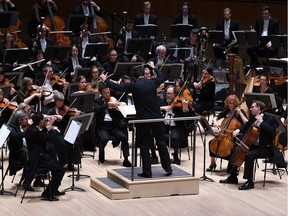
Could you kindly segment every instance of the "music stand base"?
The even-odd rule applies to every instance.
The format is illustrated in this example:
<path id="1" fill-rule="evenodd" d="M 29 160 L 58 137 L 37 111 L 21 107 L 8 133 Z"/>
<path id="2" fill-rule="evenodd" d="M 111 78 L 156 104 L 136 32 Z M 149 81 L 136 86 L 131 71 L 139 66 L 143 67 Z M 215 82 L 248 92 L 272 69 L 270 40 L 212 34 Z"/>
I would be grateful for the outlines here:
<path id="1" fill-rule="evenodd" d="M 13 195 L 14 197 L 14 193 L 12 192 L 7 191 L 3 190 L 1 190 L 0 193 L 0 195 Z"/>
<path id="2" fill-rule="evenodd" d="M 77 191 L 78 190 L 79 191 L 86 192 L 86 190 L 79 187 L 77 187 L 73 185 L 71 186 L 70 187 L 63 190 L 62 192 L 66 192 L 70 190 L 73 191 Z"/>
<path id="3" fill-rule="evenodd" d="M 89 177 L 91 176 L 82 174 L 79 174 L 75 175 L 68 175 L 68 177 L 73 178 L 73 176 L 77 178 L 75 180 L 77 181 L 81 178 L 91 178 Z"/>
<path id="4" fill-rule="evenodd" d="M 200 177 L 199 180 L 205 180 L 203 181 L 207 180 L 212 182 L 216 182 L 214 180 L 204 175 Z"/>

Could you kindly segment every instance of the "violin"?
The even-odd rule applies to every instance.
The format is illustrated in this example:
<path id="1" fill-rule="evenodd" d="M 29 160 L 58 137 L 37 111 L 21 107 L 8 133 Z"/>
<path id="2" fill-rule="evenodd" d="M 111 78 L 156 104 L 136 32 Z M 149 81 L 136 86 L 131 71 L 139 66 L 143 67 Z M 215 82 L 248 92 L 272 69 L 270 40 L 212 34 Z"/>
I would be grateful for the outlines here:
<path id="1" fill-rule="evenodd" d="M 73 107 L 71 108 L 70 108 L 66 105 L 62 106 L 59 110 L 59 113 L 61 116 L 65 116 L 66 114 L 71 117 L 76 115 L 76 113 L 81 113 L 78 109 Z"/>
<path id="2" fill-rule="evenodd" d="M 53 73 L 53 77 L 50 79 L 50 83 L 53 87 L 54 84 L 60 85 L 58 86 L 64 87 L 64 82 L 65 84 L 66 80 L 65 78 L 61 78 L 61 76 L 54 74 Z"/>
<path id="3" fill-rule="evenodd" d="M 47 97 L 51 95 L 54 91 L 52 90 L 50 90 L 46 87 L 34 85 L 32 85 L 32 90 L 29 91 L 28 94 L 30 96 L 34 94 L 35 93 L 42 93 L 42 96 Z"/>
<path id="4" fill-rule="evenodd" d="M 201 85 L 200 89 L 205 85 L 209 83 L 210 82 L 211 82 L 215 81 L 213 76 L 208 77 L 210 78 L 201 78 L 200 82 L 199 82 Z"/>
<path id="5" fill-rule="evenodd" d="M 18 108 L 18 103 L 16 101 L 10 101 L 6 98 L 2 98 L 4 99 L 0 102 L 0 109 L 1 109 L 0 113 L 1 113 L 7 108 L 9 108 L 11 110 L 16 110 L 14 109 Z M 13 100 L 15 98 L 11 99 Z"/>

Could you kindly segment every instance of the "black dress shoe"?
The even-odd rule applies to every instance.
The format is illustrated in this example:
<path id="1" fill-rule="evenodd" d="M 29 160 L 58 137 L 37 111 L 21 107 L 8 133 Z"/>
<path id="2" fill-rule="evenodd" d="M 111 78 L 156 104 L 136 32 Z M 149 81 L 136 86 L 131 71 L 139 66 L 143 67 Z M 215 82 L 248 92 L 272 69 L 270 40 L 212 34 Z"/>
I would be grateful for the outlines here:
<path id="1" fill-rule="evenodd" d="M 238 179 L 239 178 L 230 176 L 226 179 L 224 179 L 219 181 L 220 183 L 224 183 L 225 185 L 225 183 L 230 184 L 238 184 Z"/>
<path id="2" fill-rule="evenodd" d="M 205 170 L 209 172 L 215 171 L 215 170 L 217 166 L 216 164 L 211 165 L 213 164 L 209 165 L 209 167 Z"/>
<path id="3" fill-rule="evenodd" d="M 43 200 L 52 201 L 59 201 L 59 199 L 53 196 L 50 196 L 46 194 L 44 192 L 41 194 L 41 198 L 42 196 Z"/>
<path id="4" fill-rule="evenodd" d="M 152 178 L 152 174 L 140 173 L 136 174 L 140 177 L 147 178 Z"/>
<path id="5" fill-rule="evenodd" d="M 58 191 L 54 192 L 54 196 L 60 196 L 65 195 L 65 192 L 61 192 L 57 190 Z"/>
<path id="6" fill-rule="evenodd" d="M 168 176 L 172 175 L 173 171 L 171 167 L 172 166 L 168 167 L 169 168 L 165 169 L 166 173 L 166 176 Z"/>
<path id="7" fill-rule="evenodd" d="M 241 190 L 245 190 L 252 189 L 254 188 L 254 182 L 252 181 L 248 181 L 250 180 L 247 181 L 237 189 Z"/>
<path id="8" fill-rule="evenodd" d="M 126 158 L 123 162 L 123 166 L 126 167 L 131 167 L 132 166 L 131 162 L 127 159 Z"/>

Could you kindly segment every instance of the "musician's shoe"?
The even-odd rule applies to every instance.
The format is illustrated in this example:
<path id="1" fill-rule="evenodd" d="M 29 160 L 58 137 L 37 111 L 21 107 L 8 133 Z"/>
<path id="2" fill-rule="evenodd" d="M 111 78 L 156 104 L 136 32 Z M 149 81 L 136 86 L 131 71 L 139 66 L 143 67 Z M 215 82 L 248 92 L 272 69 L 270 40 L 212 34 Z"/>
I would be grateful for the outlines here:
<path id="1" fill-rule="evenodd" d="M 170 165 L 169 167 L 165 169 L 166 173 L 166 176 L 168 176 L 172 175 L 173 171 Z"/>
<path id="2" fill-rule="evenodd" d="M 140 173 L 136 174 L 140 177 L 145 178 L 152 178 L 152 174 Z"/>
<path id="3" fill-rule="evenodd" d="M 237 189 L 241 190 L 245 190 L 252 189 L 254 188 L 254 182 L 251 180 L 247 180 L 247 181 Z"/>
<path id="4" fill-rule="evenodd" d="M 101 147 L 99 149 L 99 163 L 104 163 L 105 159 L 105 154 L 104 149 L 105 148 Z"/>
<path id="5" fill-rule="evenodd" d="M 211 172 L 215 171 L 215 170 L 217 166 L 216 164 L 210 164 L 208 168 L 207 167 L 206 171 Z"/>
<path id="6" fill-rule="evenodd" d="M 131 162 L 127 159 L 124 159 L 123 164 L 124 167 L 131 167 L 132 166 Z"/>
<path id="7" fill-rule="evenodd" d="M 238 184 L 238 179 L 239 178 L 230 176 L 227 178 L 219 181 L 220 183 L 224 183 L 225 185 L 225 183 L 230 184 Z"/>
<path id="8" fill-rule="evenodd" d="M 181 163 L 180 159 L 179 158 L 175 158 L 173 161 L 173 165 L 174 164 L 180 165 Z"/>
<path id="9" fill-rule="evenodd" d="M 59 201 L 59 199 L 53 196 L 47 195 L 44 191 L 41 195 L 41 198 L 42 196 L 43 200 L 52 201 Z"/>
<path id="10" fill-rule="evenodd" d="M 65 192 L 61 192 L 57 190 L 58 191 L 54 192 L 54 196 L 60 196 L 65 195 Z"/>

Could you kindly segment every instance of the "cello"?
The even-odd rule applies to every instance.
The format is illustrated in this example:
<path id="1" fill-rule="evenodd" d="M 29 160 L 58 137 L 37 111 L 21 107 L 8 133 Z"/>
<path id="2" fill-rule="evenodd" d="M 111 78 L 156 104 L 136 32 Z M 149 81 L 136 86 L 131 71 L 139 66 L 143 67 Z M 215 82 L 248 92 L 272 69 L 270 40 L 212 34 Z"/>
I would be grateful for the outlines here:
<path id="1" fill-rule="evenodd" d="M 65 24 L 63 20 L 63 19 L 58 16 L 53 15 L 52 9 L 51 8 L 47 0 L 47 7 L 49 12 L 49 16 L 45 18 L 45 19 L 43 23 L 51 30 L 49 37 L 53 39 L 55 45 L 69 46 L 71 43 L 71 39 L 68 37 L 64 35 L 63 29 L 65 28 Z"/>

